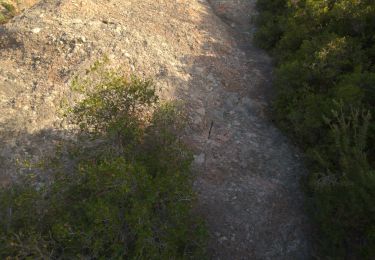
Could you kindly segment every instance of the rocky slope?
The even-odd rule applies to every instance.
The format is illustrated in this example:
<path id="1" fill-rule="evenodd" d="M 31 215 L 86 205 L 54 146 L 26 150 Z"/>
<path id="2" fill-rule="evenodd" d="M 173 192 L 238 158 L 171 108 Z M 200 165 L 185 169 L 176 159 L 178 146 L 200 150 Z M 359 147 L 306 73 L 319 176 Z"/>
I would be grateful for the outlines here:
<path id="1" fill-rule="evenodd" d="M 197 210 L 207 221 L 210 232 L 209 252 L 214 259 L 306 259 L 309 255 L 306 218 L 302 210 L 303 197 L 299 185 L 299 180 L 304 171 L 297 153 L 280 133 L 265 117 L 271 65 L 269 58 L 251 45 L 251 33 L 254 29 L 250 22 L 254 9 L 254 0 L 190 0 L 113 0 L 109 1 L 93 0 L 43 0 L 0 28 L 0 157 L 2 161 L 0 168 L 0 182 L 6 182 L 12 177 L 23 172 L 17 162 L 27 159 L 36 161 L 52 150 L 55 144 L 69 136 L 68 126 L 59 115 L 60 104 L 69 94 L 69 86 L 73 76 L 81 73 L 96 60 L 106 55 L 114 66 L 123 66 L 126 70 L 157 79 L 163 99 L 178 99 L 184 103 L 191 120 L 185 137 L 195 153 L 194 170 L 197 174 L 195 188 L 199 196 Z"/>

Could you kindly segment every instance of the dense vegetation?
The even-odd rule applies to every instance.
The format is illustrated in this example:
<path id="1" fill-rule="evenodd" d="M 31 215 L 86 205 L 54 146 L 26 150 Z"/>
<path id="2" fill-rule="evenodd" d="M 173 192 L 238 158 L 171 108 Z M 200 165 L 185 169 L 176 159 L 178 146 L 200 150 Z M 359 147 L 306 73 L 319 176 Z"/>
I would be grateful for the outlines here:
<path id="1" fill-rule="evenodd" d="M 152 81 L 122 75 L 113 71 L 103 70 L 101 62 L 97 62 L 85 77 L 74 79 L 73 90 L 80 92 L 80 98 L 70 110 L 67 117 L 79 127 L 77 142 L 60 147 L 60 154 L 55 156 L 47 165 L 54 168 L 55 173 L 50 184 L 37 182 L 32 174 L 11 187 L 0 190 L 0 259 L 182 259 L 189 258 L 202 259 L 204 255 L 205 230 L 200 220 L 193 216 L 191 210 L 194 200 L 189 166 L 191 162 L 191 155 L 180 141 L 180 135 L 184 122 L 184 116 L 178 106 L 171 104 L 159 104 L 154 85 Z"/>
<path id="2" fill-rule="evenodd" d="M 279 125 L 293 137 L 303 148 L 308 156 L 311 173 L 308 182 L 308 194 L 312 215 L 319 230 L 317 237 L 319 248 L 317 253 L 319 257 L 334 259 L 354 258 L 359 259 L 375 259 L 375 122 L 371 115 L 375 116 L 375 1 L 368 0 L 257 0 L 260 13 L 258 20 L 259 29 L 256 35 L 256 43 L 273 55 L 276 64 L 275 81 L 277 92 L 274 105 L 275 117 Z"/>

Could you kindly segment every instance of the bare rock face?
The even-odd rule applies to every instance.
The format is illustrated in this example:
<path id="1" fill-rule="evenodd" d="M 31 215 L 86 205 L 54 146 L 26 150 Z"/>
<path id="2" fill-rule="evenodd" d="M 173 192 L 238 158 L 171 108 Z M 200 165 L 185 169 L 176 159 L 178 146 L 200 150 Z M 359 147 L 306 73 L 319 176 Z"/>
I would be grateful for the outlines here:
<path id="1" fill-rule="evenodd" d="M 79 75 L 95 61 L 105 56 L 109 57 L 113 65 L 155 79 L 161 88 L 161 96 L 165 99 L 177 99 L 183 102 L 189 114 L 191 122 L 186 130 L 185 138 L 195 153 L 193 169 L 197 175 L 195 186 L 198 196 L 197 212 L 205 218 L 210 232 L 209 252 L 213 259 L 309 259 L 309 250 L 307 221 L 303 211 L 303 195 L 300 190 L 299 179 L 305 172 L 297 152 L 271 123 L 265 118 L 271 74 L 271 61 L 264 53 L 253 47 L 251 37 L 254 28 L 250 21 L 254 10 L 254 0 L 190 0 L 113 0 L 109 1 L 91 0 L 43 0 L 0 28 L 0 159 L 0 183 L 23 172 L 17 162 L 27 159 L 36 160 L 53 151 L 55 144 L 69 137 L 69 127 L 59 112 L 62 101 L 70 96 L 69 86 L 74 75 Z"/>

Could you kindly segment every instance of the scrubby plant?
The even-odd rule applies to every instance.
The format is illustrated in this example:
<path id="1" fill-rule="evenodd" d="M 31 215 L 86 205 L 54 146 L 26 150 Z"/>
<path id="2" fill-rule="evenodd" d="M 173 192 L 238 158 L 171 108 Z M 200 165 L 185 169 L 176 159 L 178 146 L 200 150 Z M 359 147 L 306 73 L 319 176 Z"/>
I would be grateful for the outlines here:
<path id="1" fill-rule="evenodd" d="M 338 111 L 333 111 L 332 118 L 326 120 L 330 126 L 332 139 L 334 140 L 335 149 L 323 156 L 317 150 L 315 155 L 320 165 L 320 171 L 310 175 L 310 187 L 314 197 L 312 214 L 317 222 L 321 233 L 318 238 L 319 245 L 322 251 L 320 254 L 338 259 L 347 258 L 356 258 L 371 259 L 375 254 L 375 172 L 369 164 L 365 153 L 368 132 L 368 128 L 371 117 L 370 112 L 352 108 L 344 112 L 342 104 Z"/>
<path id="2" fill-rule="evenodd" d="M 73 88 L 80 91 L 79 101 L 69 110 L 68 117 L 78 128 L 79 141 L 70 154 L 76 165 L 68 171 L 57 168 L 51 184 L 33 182 L 32 176 L 0 191 L 0 258 L 83 259 L 204 259 L 205 230 L 201 220 L 193 215 L 191 210 L 194 203 L 194 194 L 192 190 L 192 178 L 189 168 L 192 156 L 180 139 L 182 127 L 184 123 L 182 110 L 172 103 L 159 104 L 153 81 L 133 77 L 128 77 L 116 72 L 98 70 L 99 62 L 89 70 L 87 76 L 74 79 Z M 83 146 L 89 142 L 91 147 Z M 98 75 L 92 78 L 93 73 Z"/>
<path id="3" fill-rule="evenodd" d="M 316 237 L 326 237 L 323 243 L 319 243 L 323 252 L 317 253 L 319 257 L 341 258 L 365 258 L 370 259 L 375 257 L 373 236 L 374 218 L 370 216 L 375 203 L 374 193 L 375 185 L 372 178 L 375 166 L 375 119 L 358 115 L 359 111 L 368 111 L 371 115 L 375 115 L 375 2 L 368 0 L 361 1 L 341 0 L 337 1 L 295 0 L 258 0 L 259 15 L 258 20 L 258 30 L 255 39 L 259 46 L 265 48 L 273 55 L 276 66 L 274 85 L 277 93 L 273 106 L 275 119 L 279 126 L 287 132 L 306 152 L 308 159 L 307 163 L 312 173 L 309 185 L 309 194 L 316 222 L 322 234 Z M 364 129 L 368 132 L 360 142 L 357 135 Z M 352 176 L 350 180 L 344 180 L 336 175 Z M 319 189 L 315 189 L 319 183 L 330 183 Z M 358 215 L 352 221 L 348 220 L 356 211 Z M 327 125 L 326 118 L 333 119 Z M 334 214 L 340 211 L 342 216 Z M 332 116 L 332 111 L 339 113 Z M 338 110 L 337 101 L 341 104 Z M 353 243 L 348 243 L 351 238 Z"/>
<path id="4" fill-rule="evenodd" d="M 4 24 L 5 23 L 10 19 L 16 15 L 16 10 L 15 6 L 9 3 L 2 1 L 0 1 L 0 24 Z M 3 9 L 1 12 L 1 8 Z"/>

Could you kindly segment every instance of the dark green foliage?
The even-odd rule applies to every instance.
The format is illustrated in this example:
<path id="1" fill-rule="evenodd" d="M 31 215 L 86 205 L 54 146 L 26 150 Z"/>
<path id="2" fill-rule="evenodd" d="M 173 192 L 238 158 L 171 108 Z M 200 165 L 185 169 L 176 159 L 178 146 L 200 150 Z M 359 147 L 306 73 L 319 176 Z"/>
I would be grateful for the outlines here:
<path id="1" fill-rule="evenodd" d="M 370 259 L 375 257 L 375 242 L 374 238 L 375 222 L 374 216 L 375 194 L 374 170 L 375 166 L 375 121 L 369 114 L 375 115 L 375 2 L 370 0 L 342 0 L 338 1 L 292 0 L 275 1 L 271 0 L 257 0 L 260 13 L 258 20 L 259 29 L 255 37 L 258 45 L 268 50 L 273 54 L 276 64 L 276 74 L 275 85 L 278 93 L 274 103 L 275 118 L 279 125 L 285 130 L 306 150 L 312 172 L 309 187 L 314 215 L 320 230 L 321 257 L 341 258 L 365 258 Z"/>
<path id="2" fill-rule="evenodd" d="M 315 157 L 324 172 L 316 172 L 310 175 L 310 184 L 313 194 L 313 203 L 312 214 L 320 227 L 321 233 L 319 240 L 321 245 L 322 255 L 338 258 L 360 258 L 371 259 L 375 254 L 375 205 L 374 201 L 375 195 L 375 172 L 369 165 L 365 151 L 369 124 L 371 117 L 369 112 L 352 109 L 346 112 L 339 108 L 339 113 L 334 113 L 332 119 L 326 119 L 331 129 L 330 134 L 334 142 L 331 149 L 316 149 Z M 323 150 L 327 154 L 319 154 Z"/>
<path id="3" fill-rule="evenodd" d="M 149 80 L 144 80 L 134 77 L 128 78 L 113 72 L 98 73 L 99 76 L 92 80 L 93 69 L 84 79 L 76 79 L 73 86 L 86 94 L 71 110 L 70 118 L 80 126 L 80 141 L 72 152 L 77 164 L 68 172 L 57 169 L 52 183 L 48 185 L 33 182 L 31 177 L 0 192 L 0 258 L 38 259 L 167 259 L 204 258 L 205 230 L 200 220 L 192 215 L 194 196 L 192 189 L 192 177 L 189 170 L 191 155 L 181 142 L 179 136 L 184 121 L 182 112 L 173 104 L 158 104 L 154 84 Z M 91 147 L 84 147 L 85 142 L 90 141 Z"/>

